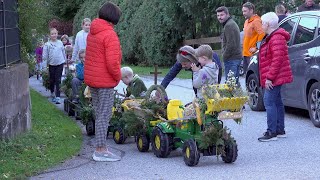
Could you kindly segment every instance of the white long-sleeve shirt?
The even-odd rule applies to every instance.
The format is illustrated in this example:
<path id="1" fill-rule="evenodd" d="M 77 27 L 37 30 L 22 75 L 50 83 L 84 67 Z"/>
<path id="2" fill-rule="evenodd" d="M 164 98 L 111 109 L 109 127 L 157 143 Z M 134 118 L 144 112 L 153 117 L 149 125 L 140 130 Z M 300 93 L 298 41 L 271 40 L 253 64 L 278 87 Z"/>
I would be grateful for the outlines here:
<path id="1" fill-rule="evenodd" d="M 55 65 L 60 65 L 66 62 L 66 58 L 65 49 L 63 43 L 59 40 L 53 41 L 49 40 L 49 41 L 45 43 L 42 56 L 44 62 L 47 62 L 48 65 L 57 66 Z"/>
<path id="2" fill-rule="evenodd" d="M 86 49 L 87 41 L 88 32 L 86 32 L 83 30 L 82 30 L 78 32 L 75 39 L 75 43 L 73 48 L 72 61 L 73 61 L 75 62 L 79 60 L 78 55 L 79 51 L 82 49 Z"/>

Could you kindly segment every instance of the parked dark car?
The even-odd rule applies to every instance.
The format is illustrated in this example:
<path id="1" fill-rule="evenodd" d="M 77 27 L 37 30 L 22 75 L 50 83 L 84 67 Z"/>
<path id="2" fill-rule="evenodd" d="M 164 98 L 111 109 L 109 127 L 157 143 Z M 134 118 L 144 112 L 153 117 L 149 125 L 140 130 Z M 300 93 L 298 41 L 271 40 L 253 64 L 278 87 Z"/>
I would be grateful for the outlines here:
<path id="1" fill-rule="evenodd" d="M 282 98 L 285 106 L 293 107 L 308 110 L 311 120 L 316 127 L 320 127 L 320 11 L 307 11 L 294 14 L 286 18 L 279 23 L 279 26 L 287 31 L 292 35 L 288 43 L 289 49 L 289 54 L 290 62 L 293 74 L 293 83 L 282 85 Z M 263 90 L 260 85 L 258 67 L 258 52 L 251 59 L 246 76 L 246 84 L 250 99 L 249 104 L 251 109 L 255 111 L 260 111 L 264 110 L 263 95 Z"/>

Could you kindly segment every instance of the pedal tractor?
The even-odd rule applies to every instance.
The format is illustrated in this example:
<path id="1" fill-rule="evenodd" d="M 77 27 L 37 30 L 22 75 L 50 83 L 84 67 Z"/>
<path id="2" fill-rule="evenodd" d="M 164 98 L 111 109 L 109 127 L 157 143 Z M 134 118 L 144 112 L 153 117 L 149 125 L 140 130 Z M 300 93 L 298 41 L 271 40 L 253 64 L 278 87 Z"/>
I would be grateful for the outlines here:
<path id="1" fill-rule="evenodd" d="M 122 144 L 128 136 L 134 136 L 137 143 L 137 146 L 140 152 L 145 152 L 149 150 L 150 140 L 152 129 L 159 123 L 163 121 L 159 119 L 154 121 L 154 119 L 160 116 L 164 116 L 166 114 L 166 110 L 156 111 L 160 109 L 165 109 L 168 103 L 168 99 L 165 90 L 162 86 L 158 85 L 152 85 L 146 92 L 143 99 L 132 99 L 126 100 L 121 103 L 121 107 L 122 111 L 115 110 L 120 108 L 114 108 L 114 115 L 120 112 L 120 118 L 116 118 L 113 124 L 113 127 L 109 128 L 109 132 L 114 132 L 114 141 L 119 144 Z M 155 99 L 151 94 L 156 91 L 160 93 L 160 97 Z"/>
<path id="2" fill-rule="evenodd" d="M 243 96 L 244 97 L 237 97 L 214 99 L 206 99 L 203 105 L 199 105 L 199 103 L 194 101 L 193 104 L 196 115 L 184 116 L 185 113 L 182 104 L 180 100 L 170 100 L 170 101 L 167 107 L 167 116 L 168 120 L 162 120 L 152 122 L 149 125 L 155 125 L 155 127 L 150 126 L 149 130 L 151 135 L 151 145 L 155 155 L 160 158 L 164 158 L 168 156 L 173 149 L 182 148 L 185 164 L 189 166 L 194 166 L 198 164 L 201 152 L 205 156 L 221 155 L 222 159 L 225 163 L 232 163 L 237 159 L 238 151 L 236 142 L 223 124 L 223 119 L 235 119 L 242 118 L 242 113 L 241 111 L 245 102 L 247 101 L 247 97 Z M 147 148 L 147 142 L 146 137 L 138 137 L 138 149 Z M 222 90 L 228 88 L 226 85 L 218 85 L 216 86 Z M 204 106 L 206 109 L 200 108 Z"/>

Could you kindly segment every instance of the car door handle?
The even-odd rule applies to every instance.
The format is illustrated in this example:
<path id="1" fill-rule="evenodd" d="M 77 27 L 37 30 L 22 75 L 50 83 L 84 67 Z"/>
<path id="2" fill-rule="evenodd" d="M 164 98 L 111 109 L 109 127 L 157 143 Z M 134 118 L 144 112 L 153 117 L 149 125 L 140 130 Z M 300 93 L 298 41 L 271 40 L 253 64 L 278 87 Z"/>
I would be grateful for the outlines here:
<path id="1" fill-rule="evenodd" d="M 311 60 L 311 58 L 309 54 L 305 54 L 304 60 L 307 61 Z"/>

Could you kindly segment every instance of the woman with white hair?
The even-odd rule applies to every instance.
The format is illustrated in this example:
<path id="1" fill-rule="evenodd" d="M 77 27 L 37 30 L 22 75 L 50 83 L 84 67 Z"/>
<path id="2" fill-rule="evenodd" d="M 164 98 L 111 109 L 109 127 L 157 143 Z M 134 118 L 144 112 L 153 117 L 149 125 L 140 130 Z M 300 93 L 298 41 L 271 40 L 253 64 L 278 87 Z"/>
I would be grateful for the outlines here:
<path id="1" fill-rule="evenodd" d="M 283 29 L 278 27 L 278 16 L 273 12 L 269 12 L 261 17 L 262 23 L 262 28 L 266 35 L 263 40 L 260 47 L 259 56 L 259 61 L 260 83 L 264 90 L 264 103 L 267 113 L 267 123 L 268 127 L 266 132 L 264 133 L 262 137 L 258 138 L 259 141 L 266 141 L 277 140 L 277 137 L 285 137 L 286 135 L 284 128 L 284 106 L 281 97 L 281 85 L 292 82 L 293 78 L 289 59 L 287 42 L 290 38 L 290 34 Z"/>

